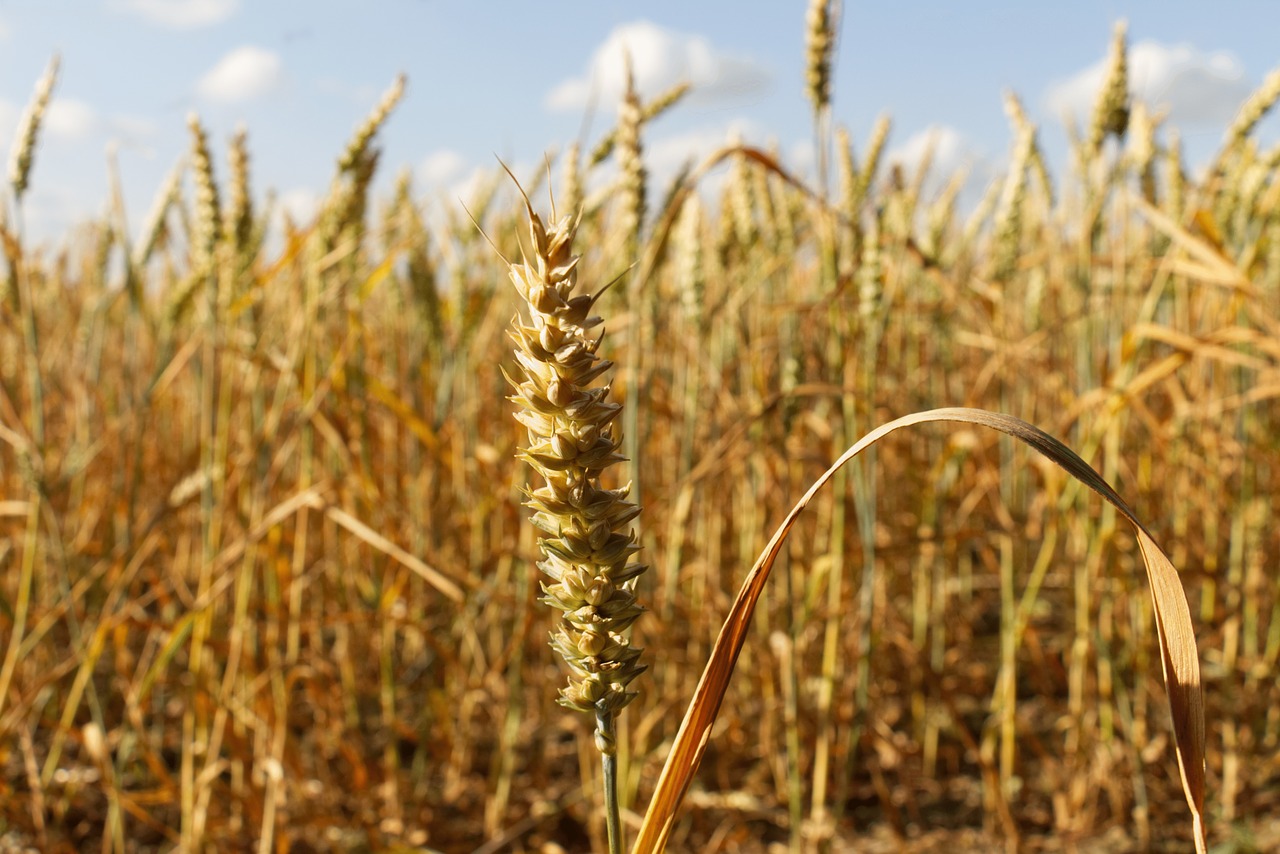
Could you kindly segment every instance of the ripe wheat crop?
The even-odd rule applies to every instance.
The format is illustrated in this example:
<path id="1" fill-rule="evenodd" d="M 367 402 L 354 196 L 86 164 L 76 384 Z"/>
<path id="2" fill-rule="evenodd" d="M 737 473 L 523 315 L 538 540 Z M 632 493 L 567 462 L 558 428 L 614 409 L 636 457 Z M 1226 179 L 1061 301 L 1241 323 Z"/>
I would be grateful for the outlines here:
<path id="1" fill-rule="evenodd" d="M 383 123 L 413 105 L 399 79 L 352 134 L 315 218 L 281 222 L 255 200 L 251 127 L 222 147 L 193 115 L 190 148 L 135 235 L 119 202 L 52 251 L 26 240 L 23 205 L 41 181 L 40 126 L 59 66 L 40 79 L 10 157 L 0 285 L 0 848 L 44 850 L 622 851 L 911 850 L 991 851 L 1272 850 L 1279 845 L 1280 531 L 1280 155 L 1253 134 L 1280 94 L 1274 74 L 1244 104 L 1207 169 L 1186 164 L 1177 131 L 1129 92 L 1126 31 L 1118 27 L 1097 105 L 1064 164 L 1049 162 L 1017 95 L 1006 93 L 1011 155 L 977 204 L 962 201 L 966 177 L 888 162 L 891 121 L 845 129 L 833 78 L 840 5 L 817 1 L 807 18 L 806 92 L 820 158 L 807 175 L 755 140 L 737 139 L 655 187 L 644 143 L 687 86 L 648 99 L 630 86 L 614 127 L 514 181 L 499 166 L 463 205 L 421 194 L 405 172 L 386 199 L 373 192 Z"/>

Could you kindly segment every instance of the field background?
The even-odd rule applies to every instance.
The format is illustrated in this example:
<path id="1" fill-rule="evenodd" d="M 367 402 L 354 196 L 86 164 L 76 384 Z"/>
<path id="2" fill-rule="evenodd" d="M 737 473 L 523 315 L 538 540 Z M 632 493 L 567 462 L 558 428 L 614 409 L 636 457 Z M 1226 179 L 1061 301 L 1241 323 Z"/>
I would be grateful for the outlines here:
<path id="1" fill-rule="evenodd" d="M 188 174 L 178 172 L 134 241 L 119 204 L 51 249 L 25 244 L 20 191 L 7 209 L 0 330 L 0 838 L 41 850 L 587 851 L 602 848 L 589 724 L 554 704 L 565 674 L 545 642 L 554 614 L 538 602 L 537 552 L 520 493 L 528 478 L 502 369 L 512 366 L 506 328 L 519 307 L 502 258 L 519 258 L 524 212 L 513 181 L 498 168 L 466 207 L 420 198 L 406 177 L 389 198 L 370 198 L 377 129 L 398 96 L 395 88 L 350 141 L 317 219 L 272 230 L 250 202 L 250 147 L 242 136 L 211 156 L 197 124 Z M 964 404 L 1012 413 L 1059 436 L 1111 480 L 1180 568 L 1198 629 L 1208 714 L 1209 830 L 1218 851 L 1274 851 L 1280 807 L 1280 533 L 1280 150 L 1260 150 L 1248 133 L 1280 91 L 1275 77 L 1242 111 L 1212 164 L 1183 163 L 1177 133 L 1136 103 L 1078 130 L 1070 165 L 1052 174 L 1015 102 L 1006 172 L 972 208 L 956 202 L 965 176 L 893 169 L 880 162 L 887 122 L 864 141 L 814 125 L 830 176 L 793 176 L 775 153 L 727 141 L 714 184 L 693 169 L 673 187 L 643 187 L 643 152 L 604 145 L 548 153 L 556 172 L 516 176 L 540 210 L 583 211 L 577 242 L 585 291 L 618 281 L 599 304 L 626 424 L 647 563 L 635 636 L 650 666 L 622 722 L 624 800 L 641 812 L 724 613 L 773 526 L 826 465 L 869 428 L 915 410 Z M 1098 498 L 996 434 L 937 424 L 889 438 L 806 514 L 758 614 L 701 772 L 673 835 L 672 850 L 1189 850 L 1190 820 L 1178 783 L 1149 595 L 1133 535 Z M 641 108 L 646 118 L 679 106 L 677 93 Z"/>

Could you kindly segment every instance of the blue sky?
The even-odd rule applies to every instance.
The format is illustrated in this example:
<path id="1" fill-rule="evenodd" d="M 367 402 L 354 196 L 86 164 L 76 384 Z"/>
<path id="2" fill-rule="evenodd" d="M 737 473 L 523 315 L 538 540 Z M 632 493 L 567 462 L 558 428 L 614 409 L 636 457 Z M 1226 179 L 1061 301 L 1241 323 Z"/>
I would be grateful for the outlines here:
<path id="1" fill-rule="evenodd" d="M 248 127 L 255 191 L 271 189 L 300 214 L 323 192 L 347 137 L 399 71 L 409 75 L 408 94 L 384 130 L 383 186 L 401 166 L 414 169 L 420 192 L 442 200 L 464 195 L 477 169 L 492 170 L 496 155 L 526 171 L 585 131 L 588 146 L 614 121 L 624 43 L 634 59 L 641 95 L 653 96 L 681 78 L 692 78 L 695 95 L 649 129 L 646 144 L 656 181 L 671 173 L 687 155 L 713 150 L 736 132 L 753 144 L 777 143 L 794 169 L 804 172 L 812 162 L 809 108 L 803 94 L 805 0 L 782 2 L 515 2 L 228 0 L 0 0 L 0 146 L 6 159 L 21 112 L 53 51 L 62 54 L 62 72 L 26 201 L 27 231 L 40 240 L 60 235 L 73 222 L 103 210 L 107 197 L 106 151 L 117 150 L 130 220 L 136 229 L 169 169 L 189 148 L 184 117 L 193 110 L 208 124 L 223 176 L 226 143 L 238 123 Z M 1051 152 L 1064 150 L 1061 114 L 1087 115 L 1115 20 L 1128 19 L 1134 90 L 1152 105 L 1165 107 L 1186 141 L 1192 166 L 1208 157 L 1240 102 L 1279 61 L 1280 5 L 1269 0 L 1130 2 L 846 2 L 834 86 L 834 118 L 863 143 L 878 113 L 893 115 L 890 154 L 909 162 L 929 132 L 938 134 L 940 170 L 968 164 L 979 174 L 1005 157 L 1011 141 L 1000 97 L 1006 88 L 1021 95 Z M 1278 122 L 1270 120 L 1261 134 L 1274 141 Z"/>

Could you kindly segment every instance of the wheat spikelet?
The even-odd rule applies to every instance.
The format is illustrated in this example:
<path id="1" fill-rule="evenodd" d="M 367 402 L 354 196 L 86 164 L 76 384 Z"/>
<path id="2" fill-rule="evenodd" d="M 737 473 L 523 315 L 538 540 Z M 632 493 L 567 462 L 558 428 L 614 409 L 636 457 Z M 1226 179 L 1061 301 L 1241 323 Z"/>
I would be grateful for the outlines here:
<path id="1" fill-rule="evenodd" d="M 375 172 L 380 153 L 372 144 L 374 138 L 404 94 L 407 78 L 401 73 L 357 128 L 337 162 L 337 170 L 319 221 L 317 251 L 322 255 L 332 251 L 344 236 L 353 237 L 363 231 L 369 185 Z"/>
<path id="2" fill-rule="evenodd" d="M 1274 180 L 1277 170 L 1280 170 L 1280 146 L 1275 146 L 1263 156 L 1264 168 L 1266 174 L 1274 177 L 1263 192 L 1257 203 L 1257 214 L 1270 222 L 1274 222 L 1280 210 L 1280 180 Z"/>
<path id="3" fill-rule="evenodd" d="M 1002 185 L 998 182 L 990 182 L 983 196 L 970 214 L 965 223 L 960 244 L 972 248 L 987 219 L 991 216 L 1001 195 Z"/>
<path id="4" fill-rule="evenodd" d="M 619 109 L 618 134 L 618 166 L 620 174 L 621 207 L 620 232 L 627 238 L 627 257 L 636 257 L 646 211 L 646 188 L 647 174 L 643 163 L 640 133 L 643 117 L 629 62 L 626 71 L 626 90 Z"/>
<path id="5" fill-rule="evenodd" d="M 356 130 L 338 161 L 339 172 L 355 173 L 360 171 L 359 165 L 367 157 L 372 139 L 403 96 L 407 80 L 405 74 L 399 74 L 375 107 Z"/>
<path id="6" fill-rule="evenodd" d="M 193 271 L 187 273 L 173 288 L 166 290 L 165 301 L 161 316 L 164 328 L 171 331 L 186 314 L 191 305 L 200 286 L 206 282 L 205 277 Z"/>
<path id="7" fill-rule="evenodd" d="M 134 266 L 140 268 L 147 264 L 156 247 L 167 235 L 166 218 L 171 208 L 176 202 L 179 196 L 182 176 L 185 170 L 185 162 L 180 159 L 171 169 L 160 189 L 157 193 L 134 248 L 132 260 Z"/>
<path id="8" fill-rule="evenodd" d="M 20 199 L 26 191 L 32 166 L 39 130 L 50 100 L 53 89 L 56 84 L 60 65 L 60 56 L 55 53 L 37 84 L 33 97 L 22 115 L 15 137 L 10 159 L 9 180 L 15 198 Z"/>
<path id="9" fill-rule="evenodd" d="M 749 171 L 748 177 L 751 183 L 752 195 L 754 205 L 758 212 L 757 221 L 762 240 L 770 253 L 777 253 L 781 238 L 778 227 L 778 218 L 773 206 L 772 194 L 770 192 L 770 172 L 755 164 Z"/>
<path id="10" fill-rule="evenodd" d="M 1028 162 L 1034 138 L 1033 128 L 1028 126 L 1020 133 L 1007 177 L 1002 190 L 994 230 L 994 256 L 992 278 L 998 281 L 1006 281 L 1015 271 L 1020 248 L 1022 219 L 1022 213 L 1026 192 Z"/>
<path id="11" fill-rule="evenodd" d="M 1125 134 L 1129 119 L 1129 101 L 1126 40 L 1127 24 L 1122 19 L 1115 26 L 1106 75 L 1096 103 L 1090 125 L 1088 142 L 1090 152 L 1095 155 L 1100 151 L 1103 143 L 1109 134 L 1121 139 Z"/>
<path id="12" fill-rule="evenodd" d="M 1027 116 L 1020 100 L 1012 90 L 1006 90 L 1004 100 L 1006 113 L 1017 135 L 1028 129 L 1033 133 L 1028 164 L 1032 171 L 1048 208 L 1053 208 L 1055 196 L 1052 180 L 1049 175 L 1043 152 L 1039 144 L 1037 129 Z"/>
<path id="13" fill-rule="evenodd" d="M 1269 182 L 1274 170 L 1258 150 L 1256 140 L 1250 139 L 1247 148 L 1249 156 L 1241 165 L 1240 174 L 1235 182 L 1236 198 L 1233 210 L 1238 216 L 1248 216 L 1252 214 L 1257 205 L 1260 195 Z"/>
<path id="14" fill-rule="evenodd" d="M 838 203 L 842 217 L 838 224 L 836 243 L 837 267 L 841 276 L 849 274 L 856 263 L 859 252 L 858 244 L 860 228 L 859 221 L 863 199 L 861 195 L 860 180 L 850 133 L 846 127 L 840 126 L 835 129 L 835 144 Z"/>
<path id="15" fill-rule="evenodd" d="M 581 208 L 584 200 L 580 159 L 581 153 L 579 143 L 575 142 L 568 147 L 563 157 L 562 185 L 560 199 L 560 205 L 567 211 L 575 211 Z"/>
<path id="16" fill-rule="evenodd" d="M 1139 177 L 1140 190 L 1144 198 L 1150 203 L 1155 202 L 1155 186 L 1154 161 L 1156 153 L 1155 132 L 1157 123 L 1144 103 L 1138 100 L 1133 106 L 1131 113 L 1128 157 Z"/>
<path id="17" fill-rule="evenodd" d="M 231 240 L 237 257 L 243 259 L 252 241 L 254 226 L 254 218 L 249 186 L 249 157 L 247 147 L 247 130 L 241 125 L 233 135 L 229 148 L 230 194 L 224 229 Z"/>
<path id="18" fill-rule="evenodd" d="M 533 523 L 541 532 L 539 569 L 551 580 L 542 584 L 544 602 L 561 610 L 565 616 L 550 642 L 572 671 L 567 686 L 559 692 L 562 706 L 597 715 L 597 747 L 607 755 L 616 749 L 602 721 L 611 719 L 637 695 L 627 687 L 646 668 L 638 662 L 642 650 L 631 646 L 626 632 L 643 611 L 634 594 L 635 582 L 647 567 L 629 561 L 639 548 L 630 525 L 641 509 L 626 500 L 629 488 L 607 489 L 600 484 L 603 473 L 622 458 L 613 425 L 622 408 L 609 400 L 609 387 L 592 384 L 613 365 L 596 354 L 602 339 L 589 334 L 602 320 L 590 314 L 599 295 L 576 294 L 578 256 L 572 253 L 576 223 L 565 216 L 547 229 L 525 199 L 529 220 L 530 254 L 510 266 L 510 277 L 528 308 L 528 321 L 517 317 L 511 333 L 520 370 L 511 399 L 519 408 L 514 417 L 527 429 L 527 444 L 518 455 L 541 476 L 544 485 L 526 492 Z"/>
<path id="19" fill-rule="evenodd" d="M 842 210 L 848 216 L 855 217 L 861 201 L 858 196 L 859 176 L 851 136 L 847 128 L 842 125 L 835 129 L 835 138 L 838 190 Z"/>
<path id="20" fill-rule="evenodd" d="M 686 81 L 681 81 L 659 95 L 643 107 L 642 114 L 644 123 L 651 121 L 669 110 L 683 98 L 691 90 L 691 84 Z"/>
<path id="21" fill-rule="evenodd" d="M 1166 180 L 1168 196 L 1167 209 L 1175 219 L 1180 219 L 1186 203 L 1186 177 L 1183 166 L 1181 139 L 1176 129 L 1171 129 L 1165 154 Z"/>
<path id="22" fill-rule="evenodd" d="M 412 171 L 407 167 L 402 167 L 396 174 L 391 200 L 384 209 L 384 244 L 390 250 L 399 245 L 408 243 L 421 227 L 421 221 L 413 202 L 413 180 Z"/>
<path id="23" fill-rule="evenodd" d="M 653 100 L 640 106 L 640 125 L 646 124 L 655 119 L 678 103 L 691 89 L 689 82 L 679 82 Z M 598 165 L 608 158 L 613 152 L 618 144 L 620 128 L 615 127 L 596 145 L 588 159 L 588 168 Z"/>
<path id="24" fill-rule="evenodd" d="M 803 218 L 807 198 L 791 184 L 784 180 L 773 180 L 768 170 L 761 168 L 756 170 L 766 179 L 758 183 L 763 196 L 760 207 L 768 213 L 770 234 L 776 236 L 775 251 L 782 257 L 791 257 L 796 249 L 799 223 Z M 778 141 L 773 139 L 767 149 L 768 158 L 774 162 L 781 163 L 783 159 Z"/>
<path id="25" fill-rule="evenodd" d="M 811 0 L 806 17 L 806 94 L 816 114 L 829 107 L 831 99 L 831 70 L 839 19 L 839 5 L 831 0 Z"/>
<path id="26" fill-rule="evenodd" d="M 905 198 L 908 210 L 913 213 L 922 195 L 924 185 L 932 170 L 937 153 L 939 138 L 937 132 L 930 132 L 924 149 L 905 191 Z"/>
<path id="27" fill-rule="evenodd" d="M 753 187 L 748 175 L 745 159 L 739 156 L 734 158 L 730 172 L 724 185 L 720 208 L 720 230 L 719 247 L 722 258 L 742 257 L 753 243 L 757 233 L 754 210 Z M 739 146 L 743 144 L 740 136 L 735 135 L 730 145 Z"/>
<path id="28" fill-rule="evenodd" d="M 877 312 L 883 299 L 884 283 L 884 270 L 880 244 L 881 225 L 879 211 L 870 220 L 866 236 L 862 246 L 857 273 L 858 293 L 858 315 L 865 320 L 872 318 Z"/>
<path id="29" fill-rule="evenodd" d="M 924 249 L 928 255 L 935 259 L 940 259 L 942 255 L 944 237 L 954 220 L 959 193 L 967 182 L 969 175 L 968 171 L 960 170 L 953 175 L 937 199 L 929 207 L 926 213 L 926 235 Z"/>
<path id="30" fill-rule="evenodd" d="M 1261 87 L 1251 94 L 1241 107 L 1226 134 L 1226 149 L 1232 149 L 1248 136 L 1261 119 L 1270 111 L 1280 97 L 1280 69 L 1275 69 L 1268 75 Z"/>
<path id="31" fill-rule="evenodd" d="M 408 293 L 415 307 L 420 311 L 429 333 L 426 340 L 434 347 L 440 346 L 444 339 L 444 318 L 436 266 L 429 249 L 428 233 L 422 213 L 413 199 L 412 171 L 406 167 L 398 173 L 393 199 L 387 217 L 386 239 L 389 247 L 400 247 L 405 251 L 407 258 L 405 277 Z"/>
<path id="32" fill-rule="evenodd" d="M 691 326 L 701 329 L 705 304 L 706 276 L 702 243 L 703 209 L 699 195 L 693 191 L 684 201 L 673 234 L 673 264 L 675 271 L 675 280 L 681 296 L 682 305 Z"/>
<path id="33" fill-rule="evenodd" d="M 858 193 L 861 198 L 866 198 L 869 193 L 879 166 L 892 125 L 889 115 L 881 115 L 877 120 L 868 143 L 867 151 L 858 181 Z"/>
<path id="34" fill-rule="evenodd" d="M 216 248 L 221 238 L 221 206 L 208 145 L 207 133 L 196 114 L 188 115 L 188 126 L 192 136 L 192 168 L 196 189 L 195 212 L 195 224 L 192 241 L 194 253 L 193 268 L 199 271 L 206 271 L 212 268 Z"/>

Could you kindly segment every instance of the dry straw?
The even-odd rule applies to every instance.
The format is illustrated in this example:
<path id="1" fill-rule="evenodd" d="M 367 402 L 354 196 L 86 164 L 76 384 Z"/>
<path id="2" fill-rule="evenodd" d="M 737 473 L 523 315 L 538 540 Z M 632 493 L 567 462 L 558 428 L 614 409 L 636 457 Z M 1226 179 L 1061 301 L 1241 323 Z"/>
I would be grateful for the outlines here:
<path id="1" fill-rule="evenodd" d="M 1100 495 L 1132 524 L 1147 572 L 1183 790 L 1192 813 L 1194 845 L 1198 854 L 1207 852 L 1202 816 L 1205 785 L 1205 736 L 1204 703 L 1197 647 L 1188 604 L 1176 569 L 1126 503 L 1098 473 L 1065 445 L 1032 425 L 1011 416 L 971 408 L 946 408 L 910 414 L 878 427 L 853 445 L 817 480 L 789 512 L 747 576 L 721 630 L 662 771 L 636 841 L 632 854 L 650 854 L 664 850 L 680 804 L 708 747 L 709 738 L 764 586 L 789 534 L 801 513 L 844 465 L 889 434 L 906 427 L 933 422 L 955 422 L 986 427 L 1018 438 Z"/>
<path id="2" fill-rule="evenodd" d="M 752 569 L 714 650 L 709 647 L 733 567 L 753 564 L 763 525 L 827 447 L 845 447 L 862 418 L 916 402 L 997 399 L 1082 436 L 1084 458 L 1126 479 L 1195 572 L 1208 636 L 1225 638 L 1205 695 L 1215 715 L 1216 842 L 1228 842 L 1234 815 L 1266 814 L 1279 633 L 1267 630 L 1280 588 L 1264 575 L 1280 469 L 1266 441 L 1276 434 L 1277 159 L 1248 138 L 1270 95 L 1246 103 L 1220 174 L 1184 175 L 1176 135 L 1154 148 L 1156 204 L 1124 191 L 1134 162 L 1079 156 L 1055 210 L 1036 207 L 1036 172 L 1009 171 L 1027 186 L 1013 294 L 974 278 L 995 265 L 997 182 L 966 229 L 954 213 L 959 174 L 919 223 L 916 182 L 873 180 L 887 123 L 842 171 L 842 205 L 866 235 L 834 278 L 828 194 L 787 174 L 776 153 L 729 145 L 688 174 L 645 231 L 635 288 L 649 337 L 622 351 L 646 398 L 644 441 L 647 501 L 661 510 L 637 554 L 638 489 L 615 488 L 621 420 L 599 330 L 600 287 L 578 294 L 575 242 L 589 231 L 606 253 L 623 244 L 621 199 L 586 224 L 529 214 L 525 257 L 499 267 L 460 220 L 429 229 L 405 179 L 379 233 L 361 222 L 375 137 L 400 84 L 354 135 L 317 227 L 287 234 L 243 314 L 178 311 L 153 324 L 142 297 L 179 308 L 217 281 L 189 267 L 211 241 L 225 282 L 249 173 L 234 144 L 221 212 L 202 130 L 196 127 L 195 204 L 172 177 L 137 245 L 137 311 L 114 301 L 104 258 L 124 232 L 75 238 L 64 255 L 25 251 L 14 204 L 4 238 L 22 324 L 0 322 L 0 577 L 12 627 L 0 671 L 0 743 L 14 743 L 5 832 L 43 850 L 138 847 L 169 827 L 175 844 L 219 850 L 290 847 L 462 850 L 536 850 L 579 843 L 580 787 L 567 779 L 601 747 L 606 781 L 615 746 L 626 800 L 654 792 L 637 851 L 657 850 L 704 752 L 720 809 L 703 800 L 672 837 L 672 849 L 755 848 L 747 827 L 809 849 L 858 847 L 847 805 L 876 785 L 883 809 L 859 806 L 859 817 L 894 824 L 902 840 L 962 799 L 990 792 L 982 832 L 987 847 L 1034 848 L 1124 831 L 1131 849 L 1166 848 L 1187 829 L 1171 826 L 1170 780 L 1152 770 L 1175 748 L 1202 851 L 1203 717 L 1194 643 L 1177 575 L 1142 527 L 1131 549 L 1106 515 L 1099 524 L 1047 464 L 1017 483 L 1044 482 L 1040 500 L 993 477 L 985 427 L 1016 434 L 1118 503 L 1081 461 L 1027 424 L 974 410 L 935 410 L 885 425 L 841 461 L 897 428 L 941 420 L 967 422 L 952 443 L 934 435 L 882 445 L 852 506 L 846 484 L 813 501 L 785 570 L 793 587 L 764 596 L 763 586 L 807 495 Z M 672 555 L 648 648 L 676 649 L 660 690 L 636 693 L 645 656 L 630 641 L 642 553 Z M 739 252 L 726 199 L 731 252 L 717 258 L 698 182 L 726 158 L 739 163 L 740 220 L 778 238 Z M 511 309 L 491 285 L 509 274 L 529 306 L 513 327 L 518 422 L 507 415 L 496 363 Z M 569 678 L 527 648 L 539 622 L 518 614 L 531 588 L 557 609 L 552 640 Z M 782 668 L 750 653 L 710 753 L 715 717 L 743 642 L 779 630 Z M 595 715 L 593 744 L 561 745 L 546 712 L 558 687 L 564 704 Z M 1022 531 L 1041 548 L 1022 600 L 1015 598 L 1013 538 Z M 471 210 L 503 227 L 526 214 L 491 203 L 497 180 L 483 183 Z M 668 718 L 699 677 L 683 661 L 710 662 L 679 735 Z M 185 231 L 193 258 L 161 259 L 166 220 Z M 538 525 L 513 525 L 506 489 L 515 477 Z M 971 732 L 972 713 L 1001 746 L 999 769 Z M 1094 242 L 1075 216 L 1081 194 L 1102 225 Z M 1145 561 L 1155 612 L 1132 589 L 1139 556 Z M 1165 672 L 1173 730 L 1154 690 L 1154 655 Z M 471 570 L 455 585 L 415 554 Z M 669 744 L 672 758 L 654 791 L 649 762 Z M 101 785 L 75 788 L 57 779 L 86 768 Z M 1025 289 L 1045 312 L 1008 312 Z M 1079 282 L 1106 287 L 1106 318 Z M 860 541 L 876 559 L 840 569 Z M 542 573 L 521 562 L 538 533 Z M 1003 678 L 985 653 L 1000 632 Z M 888 481 L 875 515 L 865 484 Z M 995 679 L 995 716 L 976 694 Z M 1126 137 L 1146 146 L 1137 107 Z M 974 582 L 999 561 L 999 588 Z M 1013 723 L 1031 728 L 1011 753 Z M 631 699 L 631 728 L 614 723 Z M 123 787 L 156 797 L 123 801 Z M 864 597 L 842 587 L 854 572 Z"/>

